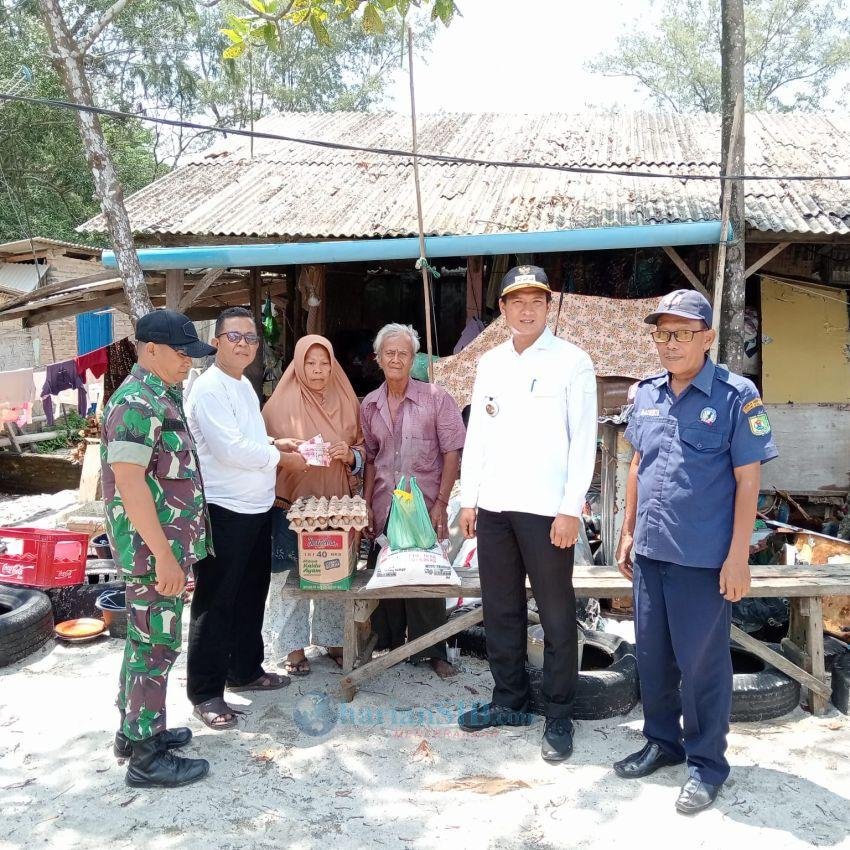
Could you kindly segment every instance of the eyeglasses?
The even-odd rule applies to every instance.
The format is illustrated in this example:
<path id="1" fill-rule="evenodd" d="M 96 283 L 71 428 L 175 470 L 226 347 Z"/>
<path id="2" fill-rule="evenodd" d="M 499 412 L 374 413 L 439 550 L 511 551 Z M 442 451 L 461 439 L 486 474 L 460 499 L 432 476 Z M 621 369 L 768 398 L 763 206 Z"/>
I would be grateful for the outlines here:
<path id="1" fill-rule="evenodd" d="M 671 337 L 678 342 L 689 342 L 693 340 L 695 334 L 705 332 L 706 329 L 697 330 L 685 329 L 671 331 L 665 331 L 661 330 L 655 331 L 650 334 L 653 340 L 657 343 L 666 343 L 670 341 Z"/>
<path id="2" fill-rule="evenodd" d="M 216 335 L 217 337 L 226 336 L 229 342 L 236 344 L 242 340 L 249 345 L 257 345 L 260 339 L 259 335 L 255 333 L 244 333 L 233 331 L 229 331 Z"/>

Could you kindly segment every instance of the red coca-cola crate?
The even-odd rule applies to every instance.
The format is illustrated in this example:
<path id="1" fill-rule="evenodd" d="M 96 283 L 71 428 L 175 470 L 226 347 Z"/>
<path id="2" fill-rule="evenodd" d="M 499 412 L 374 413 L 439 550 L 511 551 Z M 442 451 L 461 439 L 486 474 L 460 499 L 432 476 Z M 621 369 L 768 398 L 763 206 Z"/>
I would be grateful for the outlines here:
<path id="1" fill-rule="evenodd" d="M 62 529 L 47 529 L 28 527 L 0 527 L 0 543 L 4 543 L 7 551 L 0 553 L 0 583 L 18 584 L 41 588 L 50 588 L 77 584 L 84 581 L 89 535 Z"/>

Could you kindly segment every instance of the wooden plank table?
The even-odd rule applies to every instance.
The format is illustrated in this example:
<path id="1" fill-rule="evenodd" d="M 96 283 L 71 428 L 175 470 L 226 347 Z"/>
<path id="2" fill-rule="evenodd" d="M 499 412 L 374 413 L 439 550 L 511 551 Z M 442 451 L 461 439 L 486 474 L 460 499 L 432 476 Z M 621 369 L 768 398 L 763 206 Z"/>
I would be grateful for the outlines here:
<path id="1" fill-rule="evenodd" d="M 752 585 L 748 595 L 755 597 L 787 597 L 791 599 L 791 629 L 782 646 L 798 663 L 792 661 L 733 626 L 731 637 L 742 646 L 797 680 L 811 692 L 809 703 L 813 713 L 821 714 L 831 694 L 825 679 L 822 622 L 822 598 L 850 594 L 850 563 L 817 566 L 751 565 Z M 361 569 L 355 575 L 351 589 L 344 591 L 317 591 L 299 589 L 297 570 L 291 570 L 281 594 L 286 598 L 303 599 L 320 598 L 338 602 L 344 605 L 343 678 L 341 685 L 341 699 L 351 701 L 361 683 L 409 657 L 478 623 L 483 619 L 483 609 L 479 607 L 450 620 L 440 627 L 373 660 L 371 656 L 376 640 L 369 626 L 370 616 L 382 598 L 473 598 L 482 596 L 478 576 L 463 576 L 461 586 L 403 586 L 368 590 L 365 586 L 371 573 Z M 573 569 L 576 596 L 609 599 L 631 594 L 632 584 L 613 566 L 577 566 Z"/>

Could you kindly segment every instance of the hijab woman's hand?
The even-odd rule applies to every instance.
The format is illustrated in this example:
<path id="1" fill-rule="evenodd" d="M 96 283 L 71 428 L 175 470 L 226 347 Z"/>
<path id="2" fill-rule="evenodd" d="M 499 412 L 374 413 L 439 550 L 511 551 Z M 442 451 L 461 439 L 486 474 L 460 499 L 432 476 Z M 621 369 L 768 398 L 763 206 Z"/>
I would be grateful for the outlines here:
<path id="1" fill-rule="evenodd" d="M 348 444 L 343 441 L 339 441 L 330 445 L 328 453 L 331 460 L 338 460 L 350 466 L 354 464 L 355 460 L 354 453 Z"/>

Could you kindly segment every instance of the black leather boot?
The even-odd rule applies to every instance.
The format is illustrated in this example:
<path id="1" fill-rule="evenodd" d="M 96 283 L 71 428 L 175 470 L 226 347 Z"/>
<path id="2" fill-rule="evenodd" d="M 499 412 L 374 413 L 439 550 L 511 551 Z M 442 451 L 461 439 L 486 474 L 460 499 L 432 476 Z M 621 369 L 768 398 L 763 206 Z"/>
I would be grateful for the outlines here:
<path id="1" fill-rule="evenodd" d="M 192 738 L 192 734 L 191 730 L 185 727 L 180 727 L 173 729 L 169 729 L 159 734 L 160 742 L 166 749 L 176 749 L 184 746 L 189 743 Z M 115 757 L 120 758 L 130 758 L 132 754 L 132 741 L 126 737 L 120 729 L 116 732 L 113 750 Z"/>
<path id="2" fill-rule="evenodd" d="M 126 775 L 126 784 L 135 787 L 175 787 L 188 784 L 204 778 L 209 771 L 209 763 L 203 759 L 192 759 L 177 757 L 162 745 L 159 735 L 140 741 L 132 741 L 132 753 Z"/>

